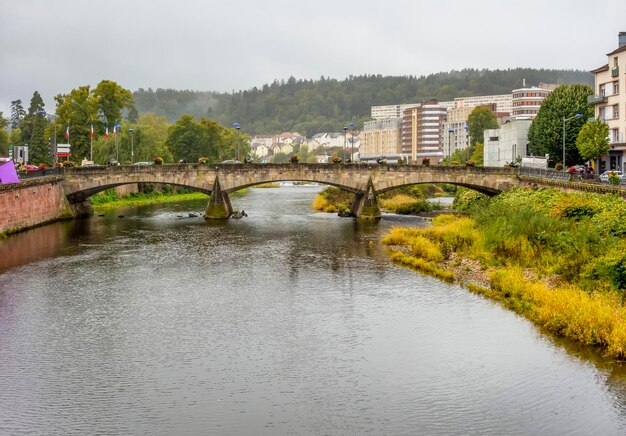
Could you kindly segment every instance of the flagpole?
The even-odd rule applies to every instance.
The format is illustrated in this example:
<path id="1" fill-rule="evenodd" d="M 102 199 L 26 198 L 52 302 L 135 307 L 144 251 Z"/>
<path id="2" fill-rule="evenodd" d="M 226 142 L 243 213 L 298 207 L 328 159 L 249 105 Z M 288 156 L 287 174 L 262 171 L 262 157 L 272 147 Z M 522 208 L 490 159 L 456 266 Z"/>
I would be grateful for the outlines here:
<path id="1" fill-rule="evenodd" d="M 119 165 L 119 156 L 117 138 L 117 125 L 114 126 L 114 131 L 116 154 L 116 159 Z"/>
<path id="2" fill-rule="evenodd" d="M 90 161 L 93 162 L 93 138 L 94 134 L 93 127 L 93 121 L 92 119 L 90 126 Z"/>
<path id="3" fill-rule="evenodd" d="M 68 120 L 68 123 L 66 127 L 66 140 L 69 147 L 70 145 L 70 132 L 69 127 L 70 125 Z M 70 153 L 70 156 L 68 156 L 66 156 L 66 161 L 68 161 L 71 155 Z"/>

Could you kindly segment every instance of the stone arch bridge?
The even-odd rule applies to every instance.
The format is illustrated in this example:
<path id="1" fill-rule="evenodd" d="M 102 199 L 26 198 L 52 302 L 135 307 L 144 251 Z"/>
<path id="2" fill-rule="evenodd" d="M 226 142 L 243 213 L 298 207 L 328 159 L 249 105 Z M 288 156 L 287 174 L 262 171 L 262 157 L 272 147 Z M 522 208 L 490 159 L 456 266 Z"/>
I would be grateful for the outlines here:
<path id="1" fill-rule="evenodd" d="M 146 166 L 125 166 L 68 168 L 63 171 L 63 185 L 66 196 L 80 214 L 91 210 L 88 198 L 94 194 L 123 184 L 146 183 L 167 184 L 186 187 L 209 194 L 210 198 L 205 217 L 212 219 L 227 219 L 233 212 L 228 194 L 240 189 L 269 182 L 292 181 L 314 182 L 338 187 L 356 195 L 350 211 L 353 216 L 364 219 L 381 217 L 376 195 L 386 191 L 408 185 L 424 183 L 448 183 L 473 189 L 491 196 L 522 184 L 516 168 L 428 166 L 363 164 L 350 164 L 225 164 L 219 165 L 181 164 Z"/>

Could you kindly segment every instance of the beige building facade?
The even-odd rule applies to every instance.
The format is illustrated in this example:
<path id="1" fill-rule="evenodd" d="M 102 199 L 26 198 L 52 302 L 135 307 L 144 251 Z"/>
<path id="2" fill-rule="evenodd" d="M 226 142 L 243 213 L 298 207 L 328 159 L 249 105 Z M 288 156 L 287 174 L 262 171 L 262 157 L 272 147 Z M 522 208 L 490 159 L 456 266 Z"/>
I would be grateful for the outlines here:
<path id="1" fill-rule="evenodd" d="M 360 149 L 360 160 L 365 161 L 372 160 L 376 160 L 380 158 L 391 159 L 401 159 L 401 130 L 402 118 L 396 117 L 394 118 L 388 118 L 370 121 L 364 123 L 364 128 L 360 135 L 361 140 Z"/>
<path id="2" fill-rule="evenodd" d="M 608 60 L 607 64 L 592 71 L 595 77 L 594 84 L 594 95 L 589 97 L 589 103 L 594 105 L 595 111 L 595 117 L 605 122 L 609 128 L 609 141 L 611 148 L 608 156 L 602 160 L 600 170 L 616 169 L 621 170 L 626 170 L 626 161 L 623 156 L 626 149 L 626 41 L 626 32 L 620 32 L 618 36 L 618 48 L 607 54 Z"/>

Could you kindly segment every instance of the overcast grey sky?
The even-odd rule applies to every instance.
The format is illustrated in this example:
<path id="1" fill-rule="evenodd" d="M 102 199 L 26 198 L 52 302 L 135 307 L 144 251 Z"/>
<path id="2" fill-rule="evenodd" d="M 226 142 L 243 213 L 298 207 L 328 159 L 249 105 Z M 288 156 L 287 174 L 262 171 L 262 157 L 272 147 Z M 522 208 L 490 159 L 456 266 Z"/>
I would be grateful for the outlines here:
<path id="1" fill-rule="evenodd" d="M 168 88 L 226 92 L 251 88 L 292 76 L 304 79 L 317 79 L 321 76 L 342 79 L 350 75 L 372 74 L 393 75 L 420 75 L 466 68 L 500 69 L 522 67 L 590 70 L 607 63 L 606 54 L 617 47 L 617 33 L 626 30 L 626 0 L 591 1 L 587 0 L 439 0 L 435 1 L 403 0 L 203 0 L 0 0 L 0 111 L 9 116 L 10 100 L 21 99 L 26 109 L 35 89 L 40 92 L 49 110 L 53 109 L 53 96 L 83 85 L 94 85 L 104 79 L 111 80 L 132 91 L 142 88 Z"/>

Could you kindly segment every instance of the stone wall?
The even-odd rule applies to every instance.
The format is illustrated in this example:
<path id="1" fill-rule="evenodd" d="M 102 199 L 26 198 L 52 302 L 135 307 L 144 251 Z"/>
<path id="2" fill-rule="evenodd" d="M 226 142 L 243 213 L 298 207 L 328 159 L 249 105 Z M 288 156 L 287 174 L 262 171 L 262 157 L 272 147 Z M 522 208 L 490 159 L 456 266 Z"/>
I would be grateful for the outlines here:
<path id="1" fill-rule="evenodd" d="M 58 177 L 43 177 L 33 180 L 26 180 L 18 184 L 0 185 L 0 235 L 13 233 L 61 219 L 73 217 L 73 212 L 65 196 L 62 185 L 62 179 Z"/>

